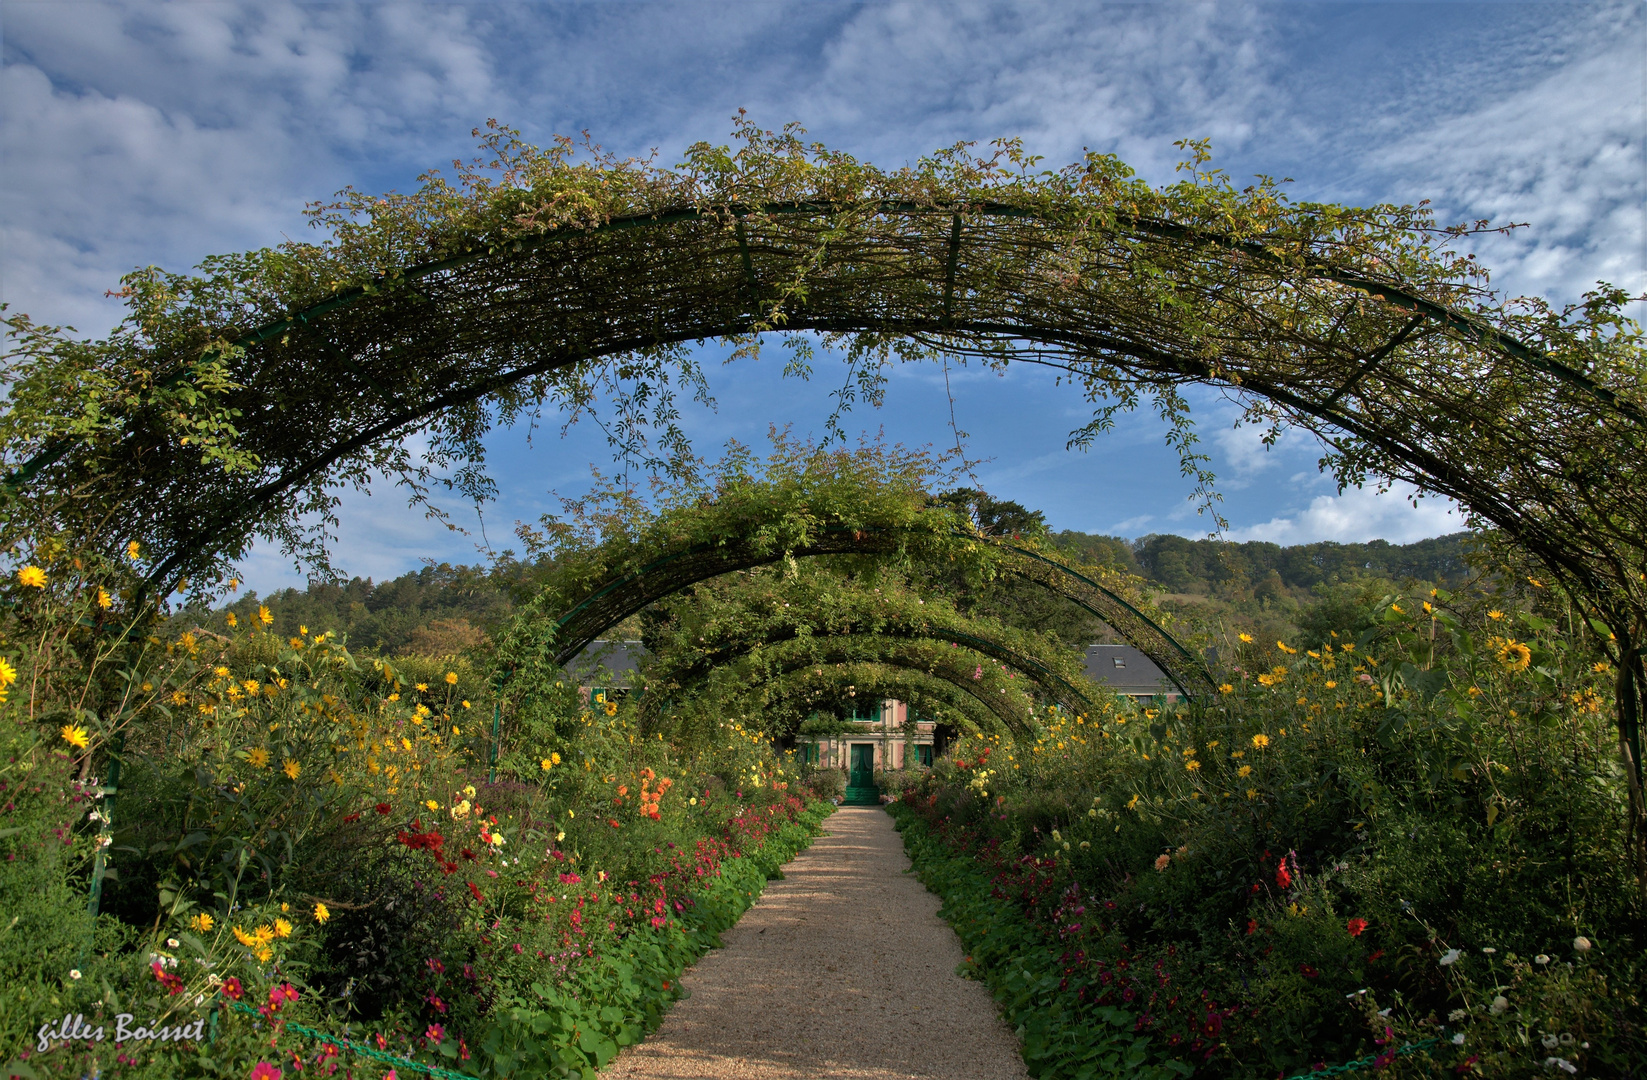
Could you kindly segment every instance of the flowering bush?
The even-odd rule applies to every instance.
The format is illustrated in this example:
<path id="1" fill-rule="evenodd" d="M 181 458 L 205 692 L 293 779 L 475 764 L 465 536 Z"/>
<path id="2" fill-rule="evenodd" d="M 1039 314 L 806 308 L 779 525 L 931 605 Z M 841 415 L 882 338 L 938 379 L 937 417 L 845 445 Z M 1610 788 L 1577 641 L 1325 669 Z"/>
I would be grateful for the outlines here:
<path id="1" fill-rule="evenodd" d="M 788 792 L 783 763 L 765 741 L 732 729 L 708 743 L 684 746 L 639 738 L 630 708 L 582 701 L 570 686 L 536 706 L 553 721 L 513 738 L 491 783 L 491 689 L 462 661 L 362 658 L 319 627 L 277 637 L 267 611 L 206 626 L 175 620 L 110 649 L 77 621 L 96 605 L 46 569 L 13 624 L 31 628 L 33 646 L 9 646 L 0 679 L 30 688 L 4 706 L 0 847 L 8 856 L 0 892 L 15 933 L 0 940 L 0 1060 L 37 1075 L 118 1070 L 121 1076 L 242 1075 L 338 1066 L 337 1051 L 288 1030 L 291 1021 L 462 1070 L 509 1066 L 521 1077 L 596 1067 L 658 1022 L 683 968 L 744 910 L 779 864 L 808 842 L 828 804 L 807 805 Z M 213 1041 L 93 1038 L 123 1023 L 166 1032 L 212 1016 Z M 579 1017 L 576 1038 L 542 1038 L 546 1016 Z M 379 1076 L 387 1067 L 355 1059 L 354 1075 Z M 98 779 L 119 755 L 119 786 Z M 226 1009 L 226 1000 L 253 1006 L 256 1017 Z M 94 880 L 99 914 L 87 913 Z M 69 695 L 89 681 L 99 692 Z"/>
<path id="2" fill-rule="evenodd" d="M 1029 740 L 986 735 L 962 742 L 900 806 L 933 840 L 906 831 L 930 881 L 947 882 L 946 903 L 1008 903 L 1026 934 L 972 947 L 1000 996 L 1014 970 L 1047 971 L 1043 1005 L 1065 1010 L 1070 1032 L 1126 1018 L 1126 1030 L 1148 1036 L 1148 1059 L 1209 1075 L 1287 1074 L 1368 1056 L 1395 1072 L 1506 1075 L 1553 1069 L 1622 1076 L 1647 1054 L 1639 1013 L 1643 915 L 1623 833 L 1626 798 L 1607 718 L 1610 674 L 1548 616 L 1488 610 L 1474 629 L 1442 593 L 1383 602 L 1358 640 L 1331 638 L 1312 647 L 1242 642 L 1216 699 L 1191 706 L 1136 706 L 1116 700 L 1075 718 L 1052 713 Z M 965 885 L 948 852 L 983 878 Z"/>

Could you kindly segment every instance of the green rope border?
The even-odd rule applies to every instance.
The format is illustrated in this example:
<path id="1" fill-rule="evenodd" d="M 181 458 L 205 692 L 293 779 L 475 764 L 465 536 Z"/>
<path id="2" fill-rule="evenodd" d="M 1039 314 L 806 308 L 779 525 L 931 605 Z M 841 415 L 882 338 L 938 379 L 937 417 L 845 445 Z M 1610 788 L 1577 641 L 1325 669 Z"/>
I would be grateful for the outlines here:
<path id="1" fill-rule="evenodd" d="M 474 1080 L 473 1075 L 456 1072 L 439 1066 L 425 1064 L 359 1044 L 345 1038 L 324 1033 L 295 1022 L 286 1022 L 280 1025 L 284 1029 L 315 1040 L 332 1045 L 340 1049 L 394 1066 L 397 1070 L 403 1068 L 426 1074 L 436 1080 Z M 234 1010 L 248 1015 L 262 1017 L 260 1011 L 243 1002 L 226 998 L 223 1003 Z"/>
<path id="2" fill-rule="evenodd" d="M 1319 1077 L 1329 1077 L 1350 1072 L 1373 1065 L 1384 1055 L 1380 1054 L 1290 1077 L 1286 1080 L 1312 1080 Z M 1438 1036 L 1415 1043 L 1405 1044 L 1394 1052 L 1396 1056 L 1412 1053 L 1442 1042 L 1442 1037 Z"/>

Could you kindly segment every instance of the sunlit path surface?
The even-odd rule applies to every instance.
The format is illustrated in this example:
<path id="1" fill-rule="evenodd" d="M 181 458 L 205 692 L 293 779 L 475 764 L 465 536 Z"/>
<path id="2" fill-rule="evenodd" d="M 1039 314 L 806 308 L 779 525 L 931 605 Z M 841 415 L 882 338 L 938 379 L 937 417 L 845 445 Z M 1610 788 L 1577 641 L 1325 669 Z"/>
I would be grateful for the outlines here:
<path id="1" fill-rule="evenodd" d="M 654 1036 L 620 1056 L 605 1075 L 624 1078 L 931 1077 L 1015 1080 L 1026 1075 L 1016 1044 L 983 986 L 953 973 L 964 955 L 954 934 L 937 916 L 939 901 L 905 870 L 909 864 L 891 820 L 880 808 L 843 808 L 825 822 L 828 833 L 785 868 L 786 880 L 771 882 L 760 900 L 723 939 L 728 947 L 708 953 L 683 979 L 692 996 L 676 1005 Z"/>

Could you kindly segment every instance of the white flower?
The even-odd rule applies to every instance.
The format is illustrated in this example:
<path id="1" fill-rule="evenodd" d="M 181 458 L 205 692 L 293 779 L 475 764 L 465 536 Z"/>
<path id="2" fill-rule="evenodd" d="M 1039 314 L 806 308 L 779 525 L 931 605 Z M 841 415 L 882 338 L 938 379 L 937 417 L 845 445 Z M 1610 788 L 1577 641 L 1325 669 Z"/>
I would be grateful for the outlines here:
<path id="1" fill-rule="evenodd" d="M 1490 1006 L 1490 1010 L 1494 1015 L 1498 1015 L 1507 1011 L 1509 1007 L 1509 1001 L 1502 995 L 1498 995 L 1493 998 Z"/>
<path id="2" fill-rule="evenodd" d="M 1550 956 L 1541 953 L 1534 957 L 1535 962 L 1541 965 L 1547 965 L 1550 961 Z"/>
<path id="3" fill-rule="evenodd" d="M 1558 1068 L 1570 1074 L 1576 1074 L 1578 1070 L 1576 1066 L 1566 1059 L 1552 1056 L 1546 1059 L 1545 1065 L 1549 1068 Z"/>
<path id="4" fill-rule="evenodd" d="M 1451 1042 L 1455 1045 L 1463 1046 L 1465 1042 L 1465 1036 L 1463 1032 L 1453 1034 Z"/>
<path id="5" fill-rule="evenodd" d="M 1455 948 L 1449 950 L 1443 954 L 1439 961 L 1441 966 L 1449 966 L 1456 962 L 1461 956 L 1461 950 Z"/>
<path id="6" fill-rule="evenodd" d="M 1467 1015 L 1467 1010 L 1460 1008 L 1451 1011 L 1448 1015 L 1449 1022 L 1456 1022 L 1464 1019 Z"/>
<path id="7" fill-rule="evenodd" d="M 1559 1044 L 1559 1038 L 1553 1034 L 1545 1034 L 1540 1041 L 1546 1049 L 1555 1049 Z"/>
<path id="8" fill-rule="evenodd" d="M 1586 936 L 1577 936 L 1573 941 L 1573 947 L 1575 951 L 1582 952 L 1588 952 L 1592 947 L 1592 943 Z"/>
<path id="9" fill-rule="evenodd" d="M 78 969 L 71 969 L 68 974 L 72 980 L 78 980 L 82 978 L 82 972 Z"/>
<path id="10" fill-rule="evenodd" d="M 1485 947 L 1481 950 L 1484 954 L 1491 955 L 1496 953 L 1496 948 L 1492 947 Z"/>
<path id="11" fill-rule="evenodd" d="M 176 938 L 167 938 L 167 946 L 174 949 L 179 947 L 180 943 Z"/>

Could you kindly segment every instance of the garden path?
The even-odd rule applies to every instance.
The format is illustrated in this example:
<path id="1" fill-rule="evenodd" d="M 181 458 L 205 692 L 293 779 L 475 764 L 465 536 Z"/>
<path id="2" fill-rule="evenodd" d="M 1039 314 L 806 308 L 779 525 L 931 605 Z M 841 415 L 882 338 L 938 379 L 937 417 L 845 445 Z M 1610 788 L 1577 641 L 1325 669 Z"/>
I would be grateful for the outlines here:
<path id="1" fill-rule="evenodd" d="M 984 986 L 954 974 L 964 955 L 957 937 L 938 916 L 939 901 L 913 876 L 891 818 L 879 808 L 843 808 L 824 822 L 827 832 L 785 867 L 785 879 L 769 883 L 761 898 L 723 938 L 727 948 L 710 952 L 682 978 L 692 996 L 678 1003 L 651 1037 L 624 1052 L 604 1075 L 625 1080 L 857 1077 L 871 1078 L 942 1077 L 960 1080 L 1018 1080 L 1027 1076 L 1016 1044 Z"/>

